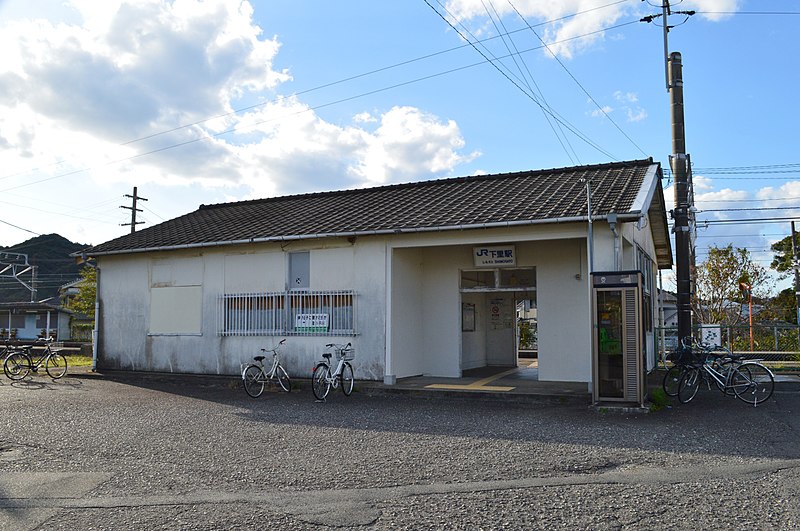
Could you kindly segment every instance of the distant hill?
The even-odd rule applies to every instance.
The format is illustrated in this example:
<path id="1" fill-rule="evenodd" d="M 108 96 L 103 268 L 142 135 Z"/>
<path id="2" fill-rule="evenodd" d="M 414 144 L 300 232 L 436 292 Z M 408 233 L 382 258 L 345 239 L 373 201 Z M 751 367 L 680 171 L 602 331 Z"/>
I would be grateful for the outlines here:
<path id="1" fill-rule="evenodd" d="M 89 245 L 74 243 L 57 234 L 50 234 L 36 237 L 16 245 L 8 247 L 0 247 L 0 251 L 28 254 L 28 263 L 37 267 L 37 279 L 36 283 L 37 291 L 35 299 L 40 301 L 57 295 L 59 287 L 79 278 L 79 271 L 83 266 L 77 265 L 74 258 L 70 257 L 71 253 L 86 249 Z M 2 276 L 0 280 L 0 302 L 18 302 L 31 300 L 31 292 L 15 279 Z M 20 276 L 24 282 L 30 284 L 31 274 L 27 273 Z"/>

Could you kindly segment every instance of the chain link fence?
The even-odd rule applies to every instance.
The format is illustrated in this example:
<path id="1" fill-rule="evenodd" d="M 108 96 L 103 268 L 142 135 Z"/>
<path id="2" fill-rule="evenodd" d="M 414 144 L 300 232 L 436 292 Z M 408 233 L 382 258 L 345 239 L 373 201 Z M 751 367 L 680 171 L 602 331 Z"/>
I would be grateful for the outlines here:
<path id="1" fill-rule="evenodd" d="M 765 360 L 774 369 L 800 369 L 800 327 L 784 323 L 776 324 L 753 324 L 752 331 L 749 325 L 726 326 L 722 325 L 695 327 L 692 334 L 696 337 L 705 337 L 710 329 L 714 332 L 712 336 L 719 337 L 719 341 L 711 341 L 727 348 L 736 354 L 743 355 L 748 358 Z M 677 327 L 672 327 L 656 328 L 656 337 L 661 360 L 665 359 L 665 355 L 676 348 L 678 344 Z"/>

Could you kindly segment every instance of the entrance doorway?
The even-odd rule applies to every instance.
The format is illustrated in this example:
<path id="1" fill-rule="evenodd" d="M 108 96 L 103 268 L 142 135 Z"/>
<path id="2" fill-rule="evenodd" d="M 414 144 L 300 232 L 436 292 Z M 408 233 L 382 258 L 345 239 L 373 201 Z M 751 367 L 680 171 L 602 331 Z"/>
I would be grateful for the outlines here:
<path id="1" fill-rule="evenodd" d="M 522 365 L 529 366 L 538 356 L 538 337 L 535 277 L 535 268 L 506 268 L 487 270 L 461 271 L 462 332 L 460 368 L 461 372 L 487 367 L 507 368 Z M 521 354 L 532 361 L 519 364 Z"/>

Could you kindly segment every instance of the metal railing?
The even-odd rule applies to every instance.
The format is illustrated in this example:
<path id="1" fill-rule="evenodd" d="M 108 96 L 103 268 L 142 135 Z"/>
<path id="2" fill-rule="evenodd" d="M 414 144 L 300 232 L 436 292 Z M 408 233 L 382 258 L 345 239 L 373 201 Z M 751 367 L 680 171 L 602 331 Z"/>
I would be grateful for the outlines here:
<path id="1" fill-rule="evenodd" d="M 749 324 L 732 326 L 719 325 L 720 344 L 735 353 L 772 362 L 783 363 L 790 365 L 800 365 L 800 327 L 783 323 L 779 324 L 754 324 L 752 328 L 752 350 L 751 346 L 751 330 Z M 672 327 L 656 328 L 656 340 L 660 356 L 673 350 L 678 346 L 677 327 Z M 696 326 L 693 333 L 696 337 L 701 337 L 702 329 Z"/>
<path id="2" fill-rule="evenodd" d="M 270 336 L 274 335 L 325 336 L 356 336 L 355 318 L 357 296 L 353 290 L 334 290 L 332 291 L 299 291 L 225 294 L 218 296 L 217 305 L 217 333 L 221 336 Z"/>

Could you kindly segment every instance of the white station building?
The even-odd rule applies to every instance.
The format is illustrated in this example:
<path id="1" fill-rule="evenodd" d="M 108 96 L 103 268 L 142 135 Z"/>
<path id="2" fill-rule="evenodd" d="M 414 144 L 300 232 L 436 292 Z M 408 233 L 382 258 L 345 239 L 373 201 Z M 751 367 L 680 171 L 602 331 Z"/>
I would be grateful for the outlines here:
<path id="1" fill-rule="evenodd" d="M 597 335 L 609 313 L 598 306 L 591 272 L 638 272 L 635 362 L 651 369 L 655 363 L 656 269 L 673 266 L 659 164 L 650 159 L 598 165 L 467 177 L 203 206 L 196 211 L 85 250 L 98 267 L 97 365 L 99 369 L 237 375 L 242 361 L 288 337 L 281 359 L 292 377 L 307 377 L 327 342 L 354 344 L 356 377 L 392 384 L 398 379 L 420 375 L 458 378 L 468 369 L 489 366 L 516 366 L 520 348 L 536 351 L 541 381 L 591 382 L 603 377 L 603 365 L 592 354 L 622 342 L 612 327 Z"/>

